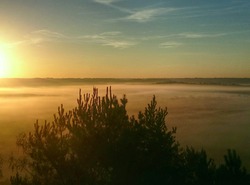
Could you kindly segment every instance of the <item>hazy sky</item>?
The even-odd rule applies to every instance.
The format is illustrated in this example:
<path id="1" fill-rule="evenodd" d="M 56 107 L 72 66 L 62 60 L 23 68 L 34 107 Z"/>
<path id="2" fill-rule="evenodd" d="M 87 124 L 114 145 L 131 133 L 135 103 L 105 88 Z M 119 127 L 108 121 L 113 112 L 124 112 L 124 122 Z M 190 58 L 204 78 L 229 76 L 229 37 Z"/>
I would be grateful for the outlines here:
<path id="1" fill-rule="evenodd" d="M 5 76 L 10 77 L 122 77 L 245 77 L 250 77 L 250 0 L 244 0 L 0 0 L 0 54 L 5 58 L 1 60 L 5 67 Z"/>

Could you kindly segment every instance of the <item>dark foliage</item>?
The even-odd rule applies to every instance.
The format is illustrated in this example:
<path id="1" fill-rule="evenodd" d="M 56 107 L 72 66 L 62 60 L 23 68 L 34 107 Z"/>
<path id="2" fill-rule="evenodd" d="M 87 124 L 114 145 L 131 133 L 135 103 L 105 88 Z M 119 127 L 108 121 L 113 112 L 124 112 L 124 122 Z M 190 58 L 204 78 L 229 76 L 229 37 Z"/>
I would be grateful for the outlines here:
<path id="1" fill-rule="evenodd" d="M 111 89 L 107 89 L 106 96 L 102 97 L 98 96 L 98 91 L 94 88 L 93 95 L 80 93 L 77 102 L 77 107 L 71 111 L 66 113 L 62 105 L 58 109 L 58 114 L 54 116 L 54 121 L 40 125 L 37 121 L 34 126 L 34 131 L 28 134 L 24 133 L 20 135 L 17 141 L 17 145 L 22 149 L 24 153 L 23 157 L 18 159 L 12 158 L 11 163 L 12 170 L 16 173 L 11 178 L 11 185 L 66 185 L 70 184 L 79 185 L 128 185 L 159 185 L 167 184 L 174 185 L 223 184 L 233 184 L 249 184 L 249 176 L 244 168 L 241 167 L 241 162 L 239 156 L 233 151 L 229 150 L 227 156 L 225 156 L 225 163 L 218 168 L 214 164 L 213 160 L 208 158 L 205 150 L 197 151 L 191 148 L 182 149 L 175 139 L 176 128 L 169 130 L 166 124 L 167 109 L 157 108 L 157 103 L 154 96 L 144 111 L 139 113 L 137 118 L 128 116 L 126 110 L 127 100 L 125 96 L 119 101 L 111 92 Z"/>
<path id="2" fill-rule="evenodd" d="M 223 164 L 218 168 L 217 173 L 217 178 L 218 184 L 229 184 L 227 185 L 240 184 L 244 185 L 246 184 L 250 184 L 250 179 L 248 174 L 247 173 L 245 168 L 243 166 L 242 168 L 242 163 L 240 158 L 237 154 L 235 150 L 228 150 L 228 153 L 224 157 L 225 164 Z"/>

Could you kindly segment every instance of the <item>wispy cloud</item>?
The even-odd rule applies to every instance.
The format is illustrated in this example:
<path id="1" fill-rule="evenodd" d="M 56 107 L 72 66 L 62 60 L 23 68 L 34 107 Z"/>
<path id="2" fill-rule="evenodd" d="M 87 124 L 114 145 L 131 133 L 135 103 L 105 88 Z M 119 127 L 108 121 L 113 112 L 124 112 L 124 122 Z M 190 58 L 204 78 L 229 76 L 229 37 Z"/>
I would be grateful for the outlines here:
<path id="1" fill-rule="evenodd" d="M 130 15 L 124 18 L 121 19 L 124 20 L 138 22 L 142 23 L 143 22 L 147 22 L 153 20 L 153 19 L 168 13 L 171 12 L 178 10 L 174 8 L 150 8 L 152 9 L 147 9 L 136 11 Z"/>
<path id="2" fill-rule="evenodd" d="M 44 29 L 40 30 L 37 30 L 32 32 L 31 34 L 32 34 L 43 36 L 47 38 L 60 38 L 58 39 L 62 38 L 66 38 L 68 37 L 63 34 L 58 32 L 57 32 Z"/>
<path id="3" fill-rule="evenodd" d="M 92 0 L 96 3 L 98 3 L 109 7 L 124 13 L 130 14 L 134 13 L 132 10 L 125 8 L 115 5 L 115 3 L 121 1 L 119 0 Z"/>
<path id="4" fill-rule="evenodd" d="M 213 33 L 215 34 L 209 33 L 198 33 L 192 32 L 189 32 L 185 33 L 180 33 L 164 35 L 156 35 L 146 36 L 139 39 L 145 41 L 152 40 L 169 39 L 199 39 L 212 38 L 216 38 L 226 36 L 230 34 L 231 33 Z"/>
<path id="5" fill-rule="evenodd" d="M 109 4 L 115 3 L 116 2 L 120 0 L 94 0 L 94 2 L 108 5 Z"/>
<path id="6" fill-rule="evenodd" d="M 57 42 L 62 41 L 62 42 L 70 39 L 70 37 L 68 37 L 65 35 L 61 33 L 44 29 L 40 30 L 36 30 L 32 32 L 31 32 L 23 37 L 24 38 L 17 41 L 9 43 L 8 44 L 9 47 L 16 47 L 22 45 L 32 45 L 30 44 L 38 45 L 44 42 Z"/>
<path id="7" fill-rule="evenodd" d="M 131 41 L 127 39 L 122 38 L 121 32 L 104 32 L 104 33 L 92 35 L 89 35 L 81 36 L 81 39 L 86 39 L 91 42 L 93 42 L 99 44 L 103 46 L 110 46 L 114 48 L 123 49 L 125 49 L 133 46 L 137 44 L 136 42 L 132 41 Z"/>
<path id="8" fill-rule="evenodd" d="M 177 34 L 176 36 L 181 38 L 194 39 L 209 38 L 214 38 L 224 36 L 228 34 L 226 33 L 217 33 L 213 34 L 203 33 L 179 33 L 181 34 Z"/>
<path id="9" fill-rule="evenodd" d="M 179 19 L 188 19 L 204 17 L 208 17 L 215 16 L 215 17 L 223 15 L 229 15 L 237 13 L 242 10 L 243 11 L 247 11 L 249 6 L 249 1 L 233 1 L 225 4 L 217 5 L 219 4 L 213 5 L 204 5 L 177 7 L 167 7 L 163 4 L 160 8 L 159 4 L 152 5 L 151 7 L 143 7 L 130 9 L 122 7 L 117 3 L 121 0 L 92 0 L 93 2 L 101 4 L 110 7 L 119 11 L 128 14 L 112 20 L 113 21 L 130 21 L 134 22 L 143 23 L 155 20 L 155 19 L 163 16 L 164 15 L 168 15 L 165 18 L 174 20 Z"/>
<path id="10" fill-rule="evenodd" d="M 113 20 L 118 21 L 122 21 L 120 20 L 126 21 L 130 21 L 137 22 L 141 23 L 151 21 L 155 18 L 159 17 L 168 13 L 171 12 L 178 10 L 177 8 L 148 8 L 132 9 L 124 8 L 120 6 L 114 5 L 114 3 L 120 1 L 118 0 L 93 0 L 94 2 L 99 3 L 120 11 L 124 13 L 129 14 L 127 16 L 115 19 Z"/>
<path id="11" fill-rule="evenodd" d="M 90 42 L 95 43 L 102 46 L 108 46 L 119 49 L 125 49 L 133 46 L 137 44 L 136 42 L 131 40 L 131 39 L 124 37 L 121 32 L 115 31 L 105 32 L 98 34 L 87 35 L 79 36 L 67 36 L 61 33 L 53 31 L 47 30 L 36 30 L 25 36 L 23 40 L 15 41 L 17 42 L 7 43 L 8 47 L 16 47 L 22 45 L 40 45 L 45 42 Z"/>
<path id="12" fill-rule="evenodd" d="M 191 19 L 196 18 L 209 17 L 209 18 L 213 17 L 215 18 L 221 16 L 233 16 L 231 15 L 236 14 L 238 15 L 240 11 L 242 15 L 244 12 L 248 12 L 249 10 L 249 8 L 250 2 L 246 0 L 247 1 L 243 1 L 237 0 L 239 1 L 229 1 L 226 3 L 206 4 L 194 6 L 192 7 L 187 7 L 186 6 L 185 11 L 180 11 L 179 13 L 172 17 L 172 19 L 181 19 L 179 18 L 186 19 Z"/>
<path id="13" fill-rule="evenodd" d="M 14 42 L 8 43 L 9 47 L 16 47 L 24 45 L 39 45 L 45 42 L 64 42 L 69 40 L 70 38 L 61 33 L 44 29 L 40 29 L 42 30 L 36 30 L 29 33 L 24 36 L 23 37 L 23 38 L 19 40 Z"/>
<path id="14" fill-rule="evenodd" d="M 18 46 L 26 44 L 26 40 L 20 40 L 11 42 L 6 42 L 2 45 L 7 48 L 11 48 L 18 47 Z"/>
<path id="15" fill-rule="evenodd" d="M 160 41 L 164 40 L 166 41 L 159 44 L 159 48 L 175 48 L 184 45 L 185 41 L 192 39 L 198 39 L 217 38 L 225 36 L 229 36 L 233 34 L 241 34 L 242 32 L 215 33 L 208 33 L 188 32 L 172 34 L 160 35 L 151 35 L 143 37 L 138 36 L 136 37 L 131 37 L 125 36 L 122 32 L 118 31 L 113 31 L 105 32 L 97 34 L 92 34 L 79 36 L 75 35 L 66 35 L 62 33 L 45 29 L 36 30 L 28 34 L 21 39 L 11 43 L 6 44 L 7 47 L 16 47 L 22 45 L 42 45 L 43 43 L 58 42 L 77 42 L 83 43 L 85 42 L 94 43 L 101 46 L 107 46 L 112 47 L 118 49 L 124 49 L 132 47 L 138 45 L 139 43 L 153 41 Z"/>
<path id="16" fill-rule="evenodd" d="M 162 48 L 175 48 L 179 47 L 183 45 L 183 43 L 172 41 L 168 41 L 170 42 L 165 42 L 160 44 L 159 47 Z"/>
<path id="17" fill-rule="evenodd" d="M 122 49 L 128 48 L 137 44 L 133 42 L 124 41 L 120 41 L 108 40 L 110 41 L 106 41 L 102 44 L 105 46 L 111 46 L 115 48 Z"/>

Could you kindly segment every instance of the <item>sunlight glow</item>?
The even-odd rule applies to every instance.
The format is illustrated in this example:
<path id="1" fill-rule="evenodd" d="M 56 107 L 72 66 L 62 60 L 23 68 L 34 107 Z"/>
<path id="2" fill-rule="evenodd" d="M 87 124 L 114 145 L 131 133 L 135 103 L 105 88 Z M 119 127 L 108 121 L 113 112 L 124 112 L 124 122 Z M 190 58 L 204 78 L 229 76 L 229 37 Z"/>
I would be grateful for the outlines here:
<path id="1" fill-rule="evenodd" d="M 8 61 L 6 53 L 4 51 L 3 46 L 2 48 L 0 44 L 0 75 L 1 79 L 3 77 L 8 77 L 9 71 L 9 61 Z"/>

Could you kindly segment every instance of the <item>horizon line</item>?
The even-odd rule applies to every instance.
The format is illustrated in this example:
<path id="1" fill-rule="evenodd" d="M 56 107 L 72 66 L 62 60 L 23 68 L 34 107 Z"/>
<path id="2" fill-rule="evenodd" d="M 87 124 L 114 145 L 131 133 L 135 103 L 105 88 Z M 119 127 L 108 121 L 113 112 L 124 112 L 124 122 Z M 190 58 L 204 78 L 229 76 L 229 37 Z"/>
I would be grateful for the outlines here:
<path id="1" fill-rule="evenodd" d="M 0 80 L 5 79 L 39 79 L 250 79 L 250 77 L 1 77 Z"/>

